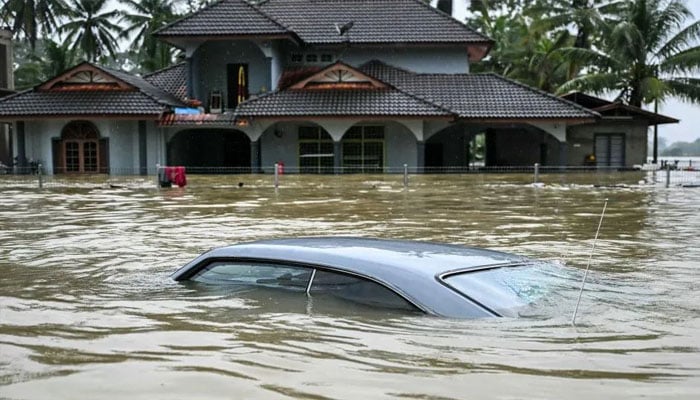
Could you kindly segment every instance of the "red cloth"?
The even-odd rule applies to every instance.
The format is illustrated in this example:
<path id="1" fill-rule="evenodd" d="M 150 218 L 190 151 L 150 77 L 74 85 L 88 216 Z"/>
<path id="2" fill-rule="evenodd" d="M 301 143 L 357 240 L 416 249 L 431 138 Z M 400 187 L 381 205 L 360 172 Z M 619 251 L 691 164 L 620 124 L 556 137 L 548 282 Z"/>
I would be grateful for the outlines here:
<path id="1" fill-rule="evenodd" d="M 179 187 L 183 187 L 187 184 L 185 166 L 176 166 L 174 167 L 164 167 L 165 177 L 171 182 Z"/>

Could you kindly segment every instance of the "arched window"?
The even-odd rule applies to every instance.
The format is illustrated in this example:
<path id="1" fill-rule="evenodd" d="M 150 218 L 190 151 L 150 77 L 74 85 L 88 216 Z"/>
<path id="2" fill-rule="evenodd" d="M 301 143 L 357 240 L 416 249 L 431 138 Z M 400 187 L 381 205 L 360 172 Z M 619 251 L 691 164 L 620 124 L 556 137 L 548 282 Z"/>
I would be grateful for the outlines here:
<path id="1" fill-rule="evenodd" d="M 73 121 L 66 125 L 62 131 L 60 139 L 54 141 L 54 171 L 60 173 L 95 173 L 106 172 L 106 146 L 104 141 L 100 139 L 98 131 L 94 124 L 87 121 Z"/>

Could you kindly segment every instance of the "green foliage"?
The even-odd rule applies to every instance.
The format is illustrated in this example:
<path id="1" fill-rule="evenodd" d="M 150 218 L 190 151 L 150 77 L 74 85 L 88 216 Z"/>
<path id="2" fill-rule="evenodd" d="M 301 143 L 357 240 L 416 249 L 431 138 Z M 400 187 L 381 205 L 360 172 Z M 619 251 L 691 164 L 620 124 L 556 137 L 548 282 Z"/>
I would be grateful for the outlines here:
<path id="1" fill-rule="evenodd" d="M 116 57 L 118 47 L 116 37 L 122 29 L 114 22 L 121 14 L 118 10 L 108 10 L 107 0 L 72 0 L 67 15 L 67 21 L 59 27 L 59 32 L 64 35 L 73 50 L 79 49 L 89 61 L 96 61 L 107 56 Z"/>
<path id="2" fill-rule="evenodd" d="M 62 0 L 6 0 L 0 8 L 0 24 L 9 26 L 13 33 L 29 42 L 33 50 L 41 35 L 45 36 L 50 34 L 57 26 L 58 17 L 66 14 L 68 10 L 66 3 Z"/>
<path id="3" fill-rule="evenodd" d="M 173 64 L 177 52 L 173 47 L 156 39 L 152 34 L 158 29 L 179 18 L 173 7 L 172 1 L 166 0 L 119 0 L 129 9 L 121 16 L 121 21 L 127 25 L 120 35 L 121 38 L 131 38 L 131 44 L 129 54 L 137 65 L 138 72 L 152 72 L 166 67 Z"/>
<path id="4" fill-rule="evenodd" d="M 82 57 L 79 51 L 70 49 L 66 43 L 60 44 L 51 40 L 43 39 L 38 39 L 35 49 L 19 44 L 15 44 L 15 87 L 19 90 L 23 90 L 37 85 L 59 74 L 69 68 L 79 63 Z"/>
<path id="5" fill-rule="evenodd" d="M 560 93 L 576 90 L 598 94 L 613 92 L 625 103 L 638 106 L 673 96 L 692 102 L 700 102 L 700 79 L 695 77 L 700 70 L 700 22 L 696 21 L 685 27 L 685 22 L 693 18 L 683 0 L 481 0 L 472 2 L 473 17 L 468 22 L 495 41 L 490 55 L 479 65 L 474 66 L 473 71 L 492 71 L 548 91 Z"/>

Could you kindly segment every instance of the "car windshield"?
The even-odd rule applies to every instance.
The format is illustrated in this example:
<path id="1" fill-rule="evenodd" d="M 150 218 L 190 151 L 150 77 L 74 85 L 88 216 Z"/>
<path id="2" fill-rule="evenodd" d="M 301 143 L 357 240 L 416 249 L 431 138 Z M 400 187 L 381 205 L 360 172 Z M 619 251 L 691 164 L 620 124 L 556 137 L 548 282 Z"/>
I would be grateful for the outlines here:
<path id="1" fill-rule="evenodd" d="M 569 273 L 554 265 L 545 263 L 515 266 L 506 266 L 452 274 L 443 278 L 444 282 L 450 287 L 461 294 L 504 316 L 518 316 L 521 311 L 528 306 L 550 295 L 555 288 L 562 286 L 563 281 L 570 282 Z"/>

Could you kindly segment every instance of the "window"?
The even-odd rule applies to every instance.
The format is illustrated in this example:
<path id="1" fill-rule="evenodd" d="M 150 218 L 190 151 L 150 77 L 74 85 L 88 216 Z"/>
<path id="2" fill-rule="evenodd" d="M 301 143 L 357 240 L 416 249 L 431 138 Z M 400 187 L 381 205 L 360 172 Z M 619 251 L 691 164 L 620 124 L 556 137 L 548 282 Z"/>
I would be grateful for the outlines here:
<path id="1" fill-rule="evenodd" d="M 300 53 L 291 53 L 290 57 L 290 61 L 293 63 L 301 63 L 303 60 L 303 55 Z"/>
<path id="2" fill-rule="evenodd" d="M 299 146 L 298 144 L 299 160 L 298 164 L 301 173 L 332 173 L 334 165 L 334 153 L 332 137 L 323 129 L 319 127 L 299 127 Z"/>
<path id="3" fill-rule="evenodd" d="M 378 173 L 383 172 L 384 164 L 384 126 L 354 126 L 344 136 L 342 143 L 342 155 L 344 171 L 352 173 Z"/>
<path id="4" fill-rule="evenodd" d="M 68 173 L 96 173 L 100 172 L 100 166 L 104 160 L 100 159 L 107 156 L 101 154 L 99 135 L 96 128 L 92 123 L 85 121 L 75 121 L 70 123 L 64 128 L 60 139 L 54 141 L 54 168 L 57 173 L 63 172 Z"/>
<path id="5" fill-rule="evenodd" d="M 414 306 L 391 290 L 377 283 L 364 279 L 353 276 L 326 271 L 317 270 L 314 276 L 310 289 L 310 294 L 324 294 L 365 305 L 386 308 L 409 310 L 416 310 Z"/>
<path id="6" fill-rule="evenodd" d="M 305 292 L 313 269 L 302 267 L 277 265 L 273 264 L 222 261 L 210 264 L 192 278 L 191 279 L 195 281 L 210 284 L 232 284 L 280 288 L 289 290 Z"/>
<path id="7" fill-rule="evenodd" d="M 227 94 L 228 96 L 227 107 L 232 109 L 237 107 L 238 104 L 248 99 L 249 95 L 248 87 L 249 81 L 248 68 L 248 64 L 227 64 Z"/>
<path id="8" fill-rule="evenodd" d="M 328 53 L 290 53 L 289 56 L 290 63 L 295 64 L 300 64 L 304 63 L 309 64 L 327 64 L 333 62 L 335 58 L 334 54 Z"/>
<path id="9" fill-rule="evenodd" d="M 603 134 L 595 134 L 595 150 L 594 152 L 597 166 L 613 167 L 625 165 L 625 135 L 622 133 L 607 133 Z"/>
<path id="10" fill-rule="evenodd" d="M 393 291 L 375 282 L 359 277 L 339 272 L 322 270 L 311 267 L 260 262 L 230 261 L 216 261 L 204 267 L 189 280 L 207 284 L 217 284 L 236 285 L 247 287 L 271 288 L 297 292 L 301 292 L 320 297 L 329 296 L 359 304 L 376 307 L 407 310 L 416 310 L 415 306 Z"/>
<path id="11" fill-rule="evenodd" d="M 550 264 L 543 263 L 524 265 L 512 265 L 454 273 L 441 278 L 449 287 L 464 296 L 479 303 L 503 316 L 516 316 L 528 307 L 534 305 L 552 307 L 560 306 L 578 285 L 578 272 L 574 270 L 567 270 Z"/>

